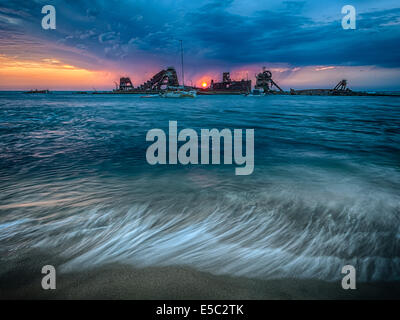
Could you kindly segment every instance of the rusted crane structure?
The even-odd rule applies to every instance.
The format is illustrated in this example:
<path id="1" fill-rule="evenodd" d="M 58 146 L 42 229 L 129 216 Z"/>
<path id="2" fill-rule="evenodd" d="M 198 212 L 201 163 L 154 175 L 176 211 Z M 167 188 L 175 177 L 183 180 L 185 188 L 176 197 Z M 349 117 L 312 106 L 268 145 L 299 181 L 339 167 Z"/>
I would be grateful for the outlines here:
<path id="1" fill-rule="evenodd" d="M 176 71 L 173 67 L 168 67 L 168 68 L 157 73 L 152 78 L 141 85 L 135 88 L 132 83 L 130 77 L 121 77 L 119 85 L 116 83 L 116 89 L 112 92 L 117 93 L 133 93 L 154 92 L 158 92 L 164 89 L 169 86 L 179 86 L 178 77 Z"/>
<path id="2" fill-rule="evenodd" d="M 116 83 L 116 90 L 119 91 L 130 91 L 134 89 L 134 87 L 132 83 L 130 78 L 128 77 L 121 77 L 119 87 Z"/>
<path id="3" fill-rule="evenodd" d="M 269 92 L 273 91 L 273 87 L 276 87 L 280 92 L 284 92 L 283 91 L 276 83 L 272 78 L 272 73 L 264 67 L 262 72 L 254 76 L 256 76 L 256 80 L 255 89 L 263 89 L 265 93 L 269 93 Z"/>
<path id="4" fill-rule="evenodd" d="M 144 91 L 158 91 L 164 89 L 168 86 L 179 86 L 178 76 L 177 75 L 176 71 L 173 67 L 169 67 L 165 70 L 162 70 L 155 75 L 149 80 L 147 81 L 143 84 L 138 87 L 139 90 Z"/>
<path id="5" fill-rule="evenodd" d="M 325 95 L 334 96 L 336 95 L 343 96 L 367 95 L 366 93 L 360 92 L 355 92 L 348 88 L 347 85 L 347 80 L 343 79 L 344 80 L 339 81 L 336 86 L 332 89 L 313 89 L 295 90 L 291 89 L 290 92 L 291 95 L 318 95 L 325 96 Z"/>
<path id="6" fill-rule="evenodd" d="M 342 89 L 342 91 L 346 90 L 350 90 L 347 87 L 347 81 L 348 80 L 344 79 L 340 81 L 339 82 L 339 83 L 335 86 L 333 90 L 341 91 Z"/>

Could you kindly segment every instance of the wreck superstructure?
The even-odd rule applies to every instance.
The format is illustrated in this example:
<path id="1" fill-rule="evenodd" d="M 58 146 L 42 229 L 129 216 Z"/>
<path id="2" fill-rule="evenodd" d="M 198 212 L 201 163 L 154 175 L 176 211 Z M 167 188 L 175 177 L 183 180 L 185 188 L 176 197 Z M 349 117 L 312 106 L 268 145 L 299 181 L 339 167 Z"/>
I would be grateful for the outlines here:
<path id="1" fill-rule="evenodd" d="M 229 72 L 223 72 L 221 82 L 215 82 L 212 79 L 209 88 L 196 88 L 192 86 L 180 86 L 176 70 L 172 67 L 168 67 L 155 74 L 151 79 L 135 88 L 129 77 L 121 77 L 118 85 L 116 82 L 116 87 L 113 91 L 105 92 L 92 92 L 95 94 L 105 94 L 109 93 L 120 94 L 163 94 L 171 88 L 195 92 L 200 95 L 219 95 L 223 94 L 232 95 L 248 95 L 252 96 L 257 95 L 304 95 L 327 96 L 388 96 L 388 94 L 380 93 L 371 93 L 354 91 L 348 88 L 348 81 L 344 79 L 338 82 L 335 87 L 328 89 L 306 89 L 285 91 L 272 79 L 272 72 L 263 67 L 262 71 L 255 75 L 256 81 L 253 91 L 252 88 L 252 81 L 243 79 L 239 80 L 232 80 Z M 47 93 L 48 91 L 33 90 L 27 93 Z"/>
<path id="2" fill-rule="evenodd" d="M 342 96 L 373 95 L 363 92 L 357 92 L 353 91 L 347 87 L 347 81 L 348 80 L 344 79 L 340 81 L 339 81 L 337 85 L 332 89 L 308 89 L 298 90 L 290 89 L 290 94 L 293 95 L 312 95 L 327 96 L 325 95 L 333 96 L 337 95 Z"/>
<path id="3" fill-rule="evenodd" d="M 119 87 L 118 86 L 117 82 L 116 85 L 116 91 L 124 91 L 122 92 L 133 90 L 134 88 L 134 87 L 129 77 L 121 77 Z"/>
<path id="4" fill-rule="evenodd" d="M 199 94 L 242 94 L 247 93 L 251 91 L 251 80 L 246 80 L 242 79 L 239 81 L 231 80 L 229 72 L 223 72 L 222 77 L 222 82 L 214 82 L 214 80 L 211 80 L 210 87 L 206 88 L 200 89 Z"/>
<path id="5" fill-rule="evenodd" d="M 156 74 L 149 80 L 135 88 L 132 83 L 129 77 L 120 77 L 120 83 L 113 92 L 116 93 L 158 93 L 163 90 L 169 87 L 175 87 L 179 86 L 179 82 L 178 77 L 176 71 L 173 67 L 169 67 L 166 69 L 161 71 Z"/>
<path id="6" fill-rule="evenodd" d="M 139 90 L 148 91 L 159 91 L 169 86 L 179 86 L 178 76 L 177 75 L 176 70 L 172 67 L 168 67 L 168 68 L 159 72 L 150 79 L 143 84 L 138 87 Z"/>
<path id="7" fill-rule="evenodd" d="M 264 94 L 279 93 L 283 94 L 284 92 L 279 86 L 272 78 L 272 72 L 263 67 L 263 71 L 255 75 L 256 79 L 255 90 L 252 91 L 252 81 L 243 79 L 239 81 L 235 81 L 230 78 L 230 72 L 223 72 L 222 77 L 222 82 L 215 82 L 212 80 L 209 88 L 200 89 L 199 94 L 243 94 L 247 95 L 254 91 L 261 92 Z M 277 90 L 273 89 L 276 88 Z"/>
<path id="8" fill-rule="evenodd" d="M 272 78 L 272 72 L 268 70 L 266 70 L 266 67 L 263 67 L 262 72 L 259 73 L 255 75 L 256 79 L 255 89 L 259 90 L 262 89 L 267 95 L 267 93 L 271 93 L 273 90 L 274 92 L 273 87 L 277 88 L 280 92 L 284 92 L 283 91 Z"/>

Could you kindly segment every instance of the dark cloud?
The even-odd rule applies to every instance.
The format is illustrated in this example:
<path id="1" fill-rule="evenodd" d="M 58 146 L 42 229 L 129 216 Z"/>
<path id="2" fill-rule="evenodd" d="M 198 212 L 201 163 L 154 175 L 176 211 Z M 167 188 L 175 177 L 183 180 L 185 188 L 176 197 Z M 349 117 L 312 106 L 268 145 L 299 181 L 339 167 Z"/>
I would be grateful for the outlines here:
<path id="1" fill-rule="evenodd" d="M 188 17 L 191 24 L 189 28 L 197 41 L 211 49 L 210 56 L 214 59 L 227 59 L 232 63 L 255 62 L 284 62 L 295 65 L 313 65 L 324 64 L 355 65 L 374 64 L 383 66 L 396 67 L 400 66 L 400 30 L 399 25 L 389 25 L 400 16 L 400 9 L 363 13 L 358 18 L 358 28 L 354 30 L 343 30 L 341 26 L 341 20 L 324 23 L 316 23 L 311 19 L 304 16 L 289 12 L 283 12 L 261 11 L 250 17 L 235 15 L 222 10 L 201 10 L 196 13 L 190 13 Z"/>
<path id="2" fill-rule="evenodd" d="M 318 1 L 284 1 L 278 9 L 260 10 L 244 15 L 232 12 L 231 7 L 234 1 L 206 1 L 196 5 L 183 1 L 118 1 L 114 0 L 34 1 L 0 1 L 0 42 L 9 33 L 16 32 L 23 33 L 28 41 L 30 37 L 60 43 L 64 45 L 85 50 L 100 58 L 120 60 L 133 64 L 140 63 L 140 57 L 146 56 L 158 61 L 167 61 L 178 54 L 178 39 L 184 39 L 186 58 L 189 65 L 210 61 L 214 64 L 229 65 L 266 62 L 277 63 L 285 63 L 298 66 L 331 64 L 340 65 L 377 65 L 387 67 L 400 67 L 400 9 L 379 9 L 381 2 L 375 2 L 376 9 L 358 14 L 357 30 L 342 30 L 340 12 L 332 15 L 335 19 L 326 20 L 308 15 L 303 15 L 304 7 Z M 57 8 L 57 30 L 50 32 L 41 29 L 41 5 L 52 4 Z M 9 21 L 3 17 L 15 19 Z"/>

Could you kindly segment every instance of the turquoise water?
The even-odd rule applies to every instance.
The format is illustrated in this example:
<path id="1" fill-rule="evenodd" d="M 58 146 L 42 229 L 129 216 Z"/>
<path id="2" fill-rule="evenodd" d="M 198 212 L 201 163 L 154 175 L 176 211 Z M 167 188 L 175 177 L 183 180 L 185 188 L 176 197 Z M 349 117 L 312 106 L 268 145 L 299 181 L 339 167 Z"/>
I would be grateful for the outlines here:
<path id="1" fill-rule="evenodd" d="M 144 99 L 134 95 L 74 95 L 70 93 L 55 93 L 47 95 L 26 95 L 19 93 L 1 92 L 0 98 L 0 260 L 12 265 L 17 257 L 28 256 L 38 249 L 63 258 L 64 263 L 59 268 L 61 272 L 75 271 L 115 262 L 125 263 L 137 267 L 182 265 L 213 273 L 264 279 L 293 277 L 332 280 L 341 278 L 341 269 L 346 263 L 356 266 L 358 279 L 363 281 L 400 280 L 400 97 L 328 97 L 282 96 L 251 97 L 237 96 L 200 96 L 195 99 Z M 237 177 L 234 172 L 235 165 L 149 165 L 146 161 L 146 150 L 150 143 L 145 141 L 147 131 L 154 128 L 167 129 L 170 120 L 178 120 L 178 129 L 255 129 L 255 165 L 253 175 Z"/>

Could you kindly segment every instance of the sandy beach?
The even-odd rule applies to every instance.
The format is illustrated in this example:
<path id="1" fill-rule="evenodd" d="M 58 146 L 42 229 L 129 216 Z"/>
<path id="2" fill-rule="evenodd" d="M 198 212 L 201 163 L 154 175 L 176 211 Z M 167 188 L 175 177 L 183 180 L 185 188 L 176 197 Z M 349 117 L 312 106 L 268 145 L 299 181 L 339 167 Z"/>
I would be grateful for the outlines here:
<path id="1" fill-rule="evenodd" d="M 22 259 L 11 269 L 0 275 L 0 283 L 3 290 L 0 293 L 0 299 L 139 299 L 150 300 L 211 299 L 247 300 L 252 299 L 260 300 L 269 299 L 307 299 L 400 299 L 400 282 L 383 283 L 357 283 L 357 290 L 343 290 L 339 282 L 330 282 L 315 280 L 283 279 L 265 281 L 241 277 L 219 276 L 197 271 L 193 269 L 184 267 L 166 267 L 136 268 L 127 265 L 117 264 L 111 264 L 79 272 L 63 273 L 57 272 L 57 290 L 42 290 L 41 285 L 41 267 L 50 261 L 55 261 L 51 257 L 43 255 L 34 259 Z M 2 265 L 2 270 L 6 270 L 6 266 Z"/>

